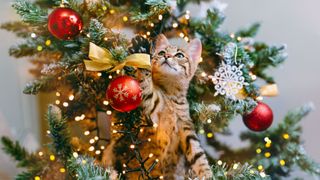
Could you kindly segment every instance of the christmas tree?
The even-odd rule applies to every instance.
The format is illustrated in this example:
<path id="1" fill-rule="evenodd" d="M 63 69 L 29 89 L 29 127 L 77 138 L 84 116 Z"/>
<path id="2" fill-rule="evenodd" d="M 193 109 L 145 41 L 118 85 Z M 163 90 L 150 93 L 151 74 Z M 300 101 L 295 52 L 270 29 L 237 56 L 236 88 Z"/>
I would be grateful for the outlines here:
<path id="1" fill-rule="evenodd" d="M 33 2 L 25 0 L 16 0 L 12 6 L 21 17 L 21 21 L 2 24 L 1 28 L 12 32 L 25 41 L 10 48 L 9 54 L 17 58 L 28 57 L 35 66 L 30 71 L 37 79 L 25 86 L 24 94 L 36 95 L 41 92 L 53 92 L 57 99 L 49 105 L 46 117 L 48 124 L 47 134 L 52 140 L 37 152 L 30 153 L 17 142 L 2 136 L 3 150 L 17 161 L 17 166 L 25 170 L 16 179 L 131 179 L 220 179 L 279 179 L 290 176 L 296 166 L 316 177 L 320 177 L 320 166 L 307 156 L 302 146 L 300 137 L 302 130 L 298 122 L 312 110 L 312 104 L 307 104 L 288 113 L 282 122 L 271 127 L 273 120 L 273 110 L 262 101 L 265 96 L 269 97 L 278 95 L 277 83 L 265 70 L 282 64 L 286 59 L 285 46 L 272 46 L 254 39 L 261 25 L 257 24 L 230 34 L 222 31 L 220 27 L 224 20 L 223 5 L 217 1 L 207 10 L 205 18 L 193 17 L 188 7 L 197 5 L 201 0 L 69 0 L 37 0 Z M 176 102 L 176 104 L 188 105 L 185 115 L 192 120 L 188 127 L 178 124 L 181 120 L 176 109 L 169 111 L 171 103 L 161 109 L 156 107 L 148 112 L 148 103 L 155 95 L 145 93 L 149 88 L 152 93 L 156 89 L 162 89 L 162 97 L 172 100 L 173 91 L 165 91 L 166 83 L 174 87 L 187 86 L 185 102 Z M 234 149 L 217 139 L 216 135 L 230 136 L 229 124 L 237 116 L 242 116 L 244 124 L 249 130 L 241 134 L 241 140 L 251 142 L 247 147 Z M 174 70 L 192 74 L 187 82 L 182 78 L 175 82 L 170 77 L 159 83 L 155 74 L 155 58 L 163 59 L 165 65 Z M 183 159 L 185 172 L 177 172 L 172 176 L 168 173 L 177 169 L 179 163 L 174 160 L 167 163 L 168 152 L 158 153 L 162 146 L 162 140 L 168 136 L 171 141 L 178 141 L 176 155 L 171 156 Z M 177 124 L 172 125 L 176 134 L 167 134 L 165 123 L 161 117 L 177 119 Z M 173 64 L 174 59 L 184 59 L 188 57 L 194 61 L 188 61 L 190 66 Z M 203 169 L 198 170 L 194 166 L 204 166 L 205 162 L 209 163 L 209 172 L 202 176 Z M 163 44 L 179 52 L 172 55 L 162 48 Z M 199 138 L 207 146 L 204 153 L 198 144 Z M 169 45 L 168 39 L 175 41 L 178 47 Z M 183 45 L 188 46 L 187 51 L 179 50 Z M 257 79 L 262 80 L 264 85 L 258 85 Z M 158 110 L 156 118 L 151 114 Z M 192 133 L 185 137 L 184 132 Z M 212 150 L 219 153 L 213 156 Z M 152 87 L 147 81 L 153 81 Z M 196 164 L 202 158 L 202 164 Z M 179 60 L 179 64 L 187 63 Z M 197 67 L 193 73 L 192 67 Z"/>

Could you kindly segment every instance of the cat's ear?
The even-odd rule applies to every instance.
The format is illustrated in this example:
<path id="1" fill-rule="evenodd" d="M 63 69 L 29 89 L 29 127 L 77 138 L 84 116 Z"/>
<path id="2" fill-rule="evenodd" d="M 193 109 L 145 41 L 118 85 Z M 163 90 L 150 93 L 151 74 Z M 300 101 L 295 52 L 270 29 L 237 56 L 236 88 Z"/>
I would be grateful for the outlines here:
<path id="1" fill-rule="evenodd" d="M 198 62 L 200 61 L 202 50 L 202 45 L 200 40 L 198 39 L 193 39 L 188 45 L 188 49 L 187 53 L 188 52 L 190 57 L 191 57 L 193 61 Z"/>
<path id="2" fill-rule="evenodd" d="M 169 42 L 165 35 L 161 34 L 159 35 L 158 36 L 156 40 L 155 47 L 155 52 L 159 52 L 159 51 L 163 50 L 171 44 Z"/>

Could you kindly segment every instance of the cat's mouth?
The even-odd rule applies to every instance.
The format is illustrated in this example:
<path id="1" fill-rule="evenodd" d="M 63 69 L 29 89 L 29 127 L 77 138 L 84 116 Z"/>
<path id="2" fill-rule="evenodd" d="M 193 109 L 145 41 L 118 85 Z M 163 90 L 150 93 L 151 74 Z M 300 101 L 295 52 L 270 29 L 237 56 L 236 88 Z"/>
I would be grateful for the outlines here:
<path id="1" fill-rule="evenodd" d="M 170 67 L 172 69 L 176 71 L 177 71 L 177 69 L 171 66 L 167 60 L 166 60 L 160 65 L 163 66 L 161 65 L 166 65 Z"/>

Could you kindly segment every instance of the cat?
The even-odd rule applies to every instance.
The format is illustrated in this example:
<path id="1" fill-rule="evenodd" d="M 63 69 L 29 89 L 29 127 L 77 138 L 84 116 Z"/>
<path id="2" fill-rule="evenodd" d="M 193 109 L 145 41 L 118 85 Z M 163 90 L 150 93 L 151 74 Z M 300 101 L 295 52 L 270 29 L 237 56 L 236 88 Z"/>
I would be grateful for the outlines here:
<path id="1" fill-rule="evenodd" d="M 140 75 L 140 84 L 143 91 L 143 101 L 142 105 L 144 114 L 152 121 L 154 128 L 146 128 L 142 135 L 145 139 L 150 138 L 151 142 L 146 143 L 140 150 L 143 158 L 153 154 L 151 159 L 159 161 L 151 173 L 152 176 L 170 180 L 173 179 L 184 179 L 189 175 L 202 179 L 211 179 L 213 175 L 204 151 L 201 147 L 189 113 L 189 105 L 187 99 L 187 93 L 191 79 L 192 79 L 197 68 L 201 55 L 202 48 L 201 41 L 197 39 L 192 40 L 188 45 L 186 50 L 181 49 L 171 45 L 165 36 L 161 34 L 156 39 L 151 72 L 141 70 Z M 111 146 L 104 151 L 103 162 L 108 165 L 114 164 L 115 159 L 112 148 L 116 143 L 112 141 Z M 126 178 L 135 180 L 139 177 L 137 173 L 128 173 Z M 152 161 L 148 160 L 145 164 L 147 167 L 151 166 Z"/>

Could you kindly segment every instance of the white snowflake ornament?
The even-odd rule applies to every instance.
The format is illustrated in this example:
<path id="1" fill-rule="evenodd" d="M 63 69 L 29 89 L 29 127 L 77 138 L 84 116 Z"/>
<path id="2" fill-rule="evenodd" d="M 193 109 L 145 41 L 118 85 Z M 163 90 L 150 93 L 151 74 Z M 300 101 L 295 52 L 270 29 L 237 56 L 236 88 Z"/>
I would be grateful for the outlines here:
<path id="1" fill-rule="evenodd" d="M 242 63 L 240 66 L 225 64 L 227 63 L 222 62 L 222 63 L 217 71 L 212 78 L 212 80 L 215 85 L 215 89 L 216 91 L 215 96 L 219 95 L 224 95 L 229 98 L 232 99 L 236 99 L 236 95 L 243 87 L 244 86 L 249 84 L 247 83 L 246 83 L 241 70 L 242 69 L 244 65 Z"/>

